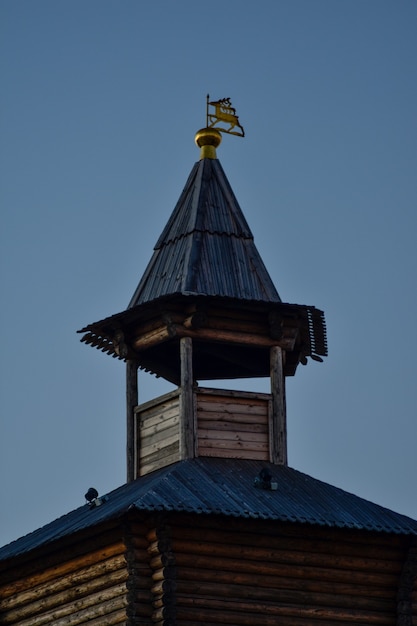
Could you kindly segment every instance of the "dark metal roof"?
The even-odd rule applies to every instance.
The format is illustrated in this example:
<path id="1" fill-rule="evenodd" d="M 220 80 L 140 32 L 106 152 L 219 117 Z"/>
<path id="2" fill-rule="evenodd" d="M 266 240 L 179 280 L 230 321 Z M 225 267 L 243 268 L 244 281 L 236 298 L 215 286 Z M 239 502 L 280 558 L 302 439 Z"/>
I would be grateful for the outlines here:
<path id="1" fill-rule="evenodd" d="M 330 527 L 409 535 L 417 535 L 417 521 L 382 507 L 290 468 L 257 461 L 199 458 L 179 462 L 128 483 L 108 494 L 108 500 L 100 506 L 92 508 L 85 505 L 30 534 L 0 549 L 0 562 L 9 559 L 107 521 L 116 520 L 132 510 L 147 512 L 167 511 L 200 514 L 213 514 L 239 518 L 273 520 L 280 522 L 299 523 Z M 276 491 L 260 489 L 254 486 L 254 480 L 264 466 L 268 468 L 278 486 Z"/>
<path id="2" fill-rule="evenodd" d="M 129 305 L 128 309 L 171 294 L 217 296 L 245 300 L 277 303 L 281 301 L 273 283 L 255 246 L 253 236 L 218 159 L 205 159 L 199 161 L 194 166 L 178 202 L 154 249 L 154 253 Z"/>

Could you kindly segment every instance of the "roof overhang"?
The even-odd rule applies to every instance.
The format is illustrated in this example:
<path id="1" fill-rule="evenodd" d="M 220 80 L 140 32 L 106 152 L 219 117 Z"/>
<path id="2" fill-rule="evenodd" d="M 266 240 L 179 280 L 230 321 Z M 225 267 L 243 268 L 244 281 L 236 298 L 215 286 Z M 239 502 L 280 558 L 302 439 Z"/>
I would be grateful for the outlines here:
<path id="1" fill-rule="evenodd" d="M 124 360 L 135 360 L 141 368 L 178 384 L 180 379 L 179 344 L 181 337 L 187 336 L 193 338 L 194 374 L 195 380 L 265 377 L 269 376 L 269 353 L 272 346 L 279 345 L 285 352 L 285 375 L 294 375 L 299 362 L 306 364 L 308 357 L 318 360 L 327 355 L 326 329 L 323 312 L 312 306 L 273 302 L 244 301 L 231 298 L 206 296 L 191 294 L 174 294 L 135 307 L 88 325 L 78 332 L 83 333 L 82 341 L 116 358 Z"/>

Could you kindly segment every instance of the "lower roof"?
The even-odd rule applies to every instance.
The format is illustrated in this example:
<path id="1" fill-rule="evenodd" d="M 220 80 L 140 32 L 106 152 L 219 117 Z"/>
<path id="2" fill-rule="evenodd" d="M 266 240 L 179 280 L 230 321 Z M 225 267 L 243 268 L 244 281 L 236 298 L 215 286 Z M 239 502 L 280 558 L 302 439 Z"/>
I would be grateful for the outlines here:
<path id="1" fill-rule="evenodd" d="M 24 554 L 77 532 L 120 518 L 131 511 L 154 512 L 182 512 L 203 515 L 212 514 L 231 517 L 308 524 L 316 526 L 408 535 L 417 535 L 417 521 L 370 502 L 289 467 L 258 461 L 247 460 L 202 458 L 181 461 L 130 482 L 109 493 L 100 507 L 86 504 L 0 549 L 0 562 Z M 272 477 L 272 483 L 276 483 L 276 490 L 263 489 L 256 486 L 256 479 L 262 469 L 267 469 Z"/>

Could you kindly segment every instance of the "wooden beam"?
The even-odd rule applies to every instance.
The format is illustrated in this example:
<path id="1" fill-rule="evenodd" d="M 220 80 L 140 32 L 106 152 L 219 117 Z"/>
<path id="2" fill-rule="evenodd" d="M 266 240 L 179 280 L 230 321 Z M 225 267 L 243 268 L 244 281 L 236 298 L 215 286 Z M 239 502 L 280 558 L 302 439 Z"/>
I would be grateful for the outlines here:
<path id="1" fill-rule="evenodd" d="M 143 334 L 139 336 L 134 339 L 132 344 L 134 349 L 138 351 L 146 350 L 159 344 L 175 336 L 176 332 L 176 324 L 169 325 L 163 324 L 157 328 Z"/>
<path id="2" fill-rule="evenodd" d="M 237 344 L 242 346 L 261 347 L 271 348 L 277 344 L 277 340 L 271 338 L 267 335 L 241 332 L 237 330 L 228 330 L 209 328 L 201 328 L 197 330 L 188 329 L 181 325 L 176 324 L 171 330 L 172 336 L 182 337 L 187 336 L 201 341 L 223 343 Z M 293 350 L 295 338 L 291 337 L 288 338 L 284 336 L 278 343 L 285 350 Z M 139 349 L 138 340 L 134 344 L 135 349 Z"/>
<path id="3" fill-rule="evenodd" d="M 136 428 L 135 409 L 138 404 L 138 376 L 137 378 L 138 362 L 129 359 L 126 364 L 126 427 L 127 433 L 126 448 L 127 482 L 134 480 L 137 474 L 137 450 L 139 450 L 139 441 L 136 440 L 139 436 L 139 429 Z"/>
<path id="4" fill-rule="evenodd" d="M 180 459 L 194 458 L 195 454 L 195 440 L 196 424 L 194 394 L 193 384 L 192 339 L 189 337 L 182 337 L 180 341 L 181 382 L 180 391 Z"/>
<path id="5" fill-rule="evenodd" d="M 271 407 L 269 419 L 270 431 L 270 459 L 272 463 L 287 465 L 287 436 L 286 413 L 285 380 L 283 365 L 283 360 L 284 356 L 282 350 L 279 346 L 273 346 L 270 351 L 270 367 L 271 389 Z"/>

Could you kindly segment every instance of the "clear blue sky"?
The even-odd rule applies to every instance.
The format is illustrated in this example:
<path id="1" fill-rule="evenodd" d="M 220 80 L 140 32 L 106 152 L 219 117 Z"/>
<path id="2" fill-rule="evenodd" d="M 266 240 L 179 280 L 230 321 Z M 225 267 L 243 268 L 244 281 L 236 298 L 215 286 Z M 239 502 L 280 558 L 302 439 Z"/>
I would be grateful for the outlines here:
<path id="1" fill-rule="evenodd" d="M 83 504 L 85 490 L 92 485 L 104 494 L 125 481 L 124 364 L 80 343 L 77 328 L 125 309 L 198 154 L 193 135 L 205 122 L 205 93 L 215 98 L 230 96 L 247 134 L 245 138 L 225 137 L 217 153 L 255 236 L 255 242 L 283 300 L 325 309 L 330 353 L 324 364 L 311 363 L 288 382 L 289 463 L 294 468 L 417 519 L 417 441 L 416 358 L 417 338 L 416 49 L 417 3 L 413 0 L 231 0 L 227 2 L 110 0 L 2 0 L 0 5 L 1 121 L 1 319 L 0 544 L 10 541 Z M 141 374 L 140 397 L 143 402 L 168 388 Z M 248 389 L 258 389 L 269 381 L 247 382 Z"/>

